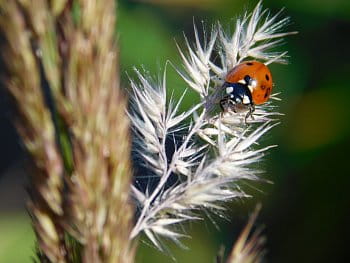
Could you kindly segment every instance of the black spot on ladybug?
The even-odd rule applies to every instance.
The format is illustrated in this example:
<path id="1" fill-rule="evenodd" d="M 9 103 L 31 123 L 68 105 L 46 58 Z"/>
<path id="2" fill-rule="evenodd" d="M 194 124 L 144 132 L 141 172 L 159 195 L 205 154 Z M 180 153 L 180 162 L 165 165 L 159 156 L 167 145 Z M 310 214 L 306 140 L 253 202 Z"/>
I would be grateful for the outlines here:
<path id="1" fill-rule="evenodd" d="M 251 80 L 251 77 L 249 75 L 245 75 L 244 78 L 244 80 L 248 85 Z"/>
<path id="2" fill-rule="evenodd" d="M 246 62 L 246 65 L 251 66 L 254 64 L 252 62 L 248 62 L 247 64 Z"/>
<path id="3" fill-rule="evenodd" d="M 270 78 L 269 77 L 267 73 L 265 76 L 265 77 L 268 82 Z"/>
<path id="4" fill-rule="evenodd" d="M 261 88 L 263 90 L 267 89 L 266 88 L 266 86 L 265 85 L 261 85 L 260 89 Z"/>
<path id="5" fill-rule="evenodd" d="M 264 97 L 265 99 L 269 96 L 271 89 L 272 88 L 268 88 L 265 93 Z"/>

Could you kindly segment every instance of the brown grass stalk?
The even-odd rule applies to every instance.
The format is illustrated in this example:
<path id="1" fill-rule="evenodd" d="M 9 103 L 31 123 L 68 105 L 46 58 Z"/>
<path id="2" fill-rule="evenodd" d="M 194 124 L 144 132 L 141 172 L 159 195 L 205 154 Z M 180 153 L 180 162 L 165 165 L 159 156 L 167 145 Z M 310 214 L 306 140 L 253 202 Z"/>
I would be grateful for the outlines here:
<path id="1" fill-rule="evenodd" d="M 19 0 L 0 2 L 1 13 L 0 26 L 6 41 L 2 56 L 7 65 L 6 86 L 14 98 L 19 113 L 17 123 L 18 130 L 37 167 L 36 172 L 32 175 L 31 202 L 29 207 L 38 241 L 41 262 L 91 262 L 133 262 L 134 250 L 129 240 L 133 210 L 129 202 L 129 192 L 131 179 L 129 123 L 125 113 L 126 102 L 119 85 L 117 48 L 115 42 L 115 0 L 100 1 L 86 0 L 75 1 L 55 0 Z M 81 245 L 72 245 L 72 238 Z"/>

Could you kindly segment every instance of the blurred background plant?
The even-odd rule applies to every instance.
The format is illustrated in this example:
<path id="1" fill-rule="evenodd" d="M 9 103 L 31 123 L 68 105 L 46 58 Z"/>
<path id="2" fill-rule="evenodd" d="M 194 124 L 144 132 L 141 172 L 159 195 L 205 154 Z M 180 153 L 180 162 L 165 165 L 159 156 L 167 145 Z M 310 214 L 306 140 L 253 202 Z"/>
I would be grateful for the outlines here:
<path id="1" fill-rule="evenodd" d="M 347 77 L 350 71 L 350 53 L 347 52 L 350 32 L 350 2 L 346 0 L 331 1 L 327 0 L 286 1 L 268 0 L 263 3 L 274 12 L 285 6 L 284 14 L 292 17 L 293 24 L 287 29 L 299 31 L 299 35 L 288 39 L 285 48 L 291 57 L 289 66 L 272 65 L 271 69 L 276 83 L 276 91 L 281 91 L 280 111 L 286 114 L 280 126 L 275 128 L 263 144 L 279 144 L 278 150 L 272 151 L 264 164 L 264 169 L 269 172 L 264 176 L 275 183 L 271 185 L 257 185 L 261 192 L 256 190 L 254 185 L 247 186 L 248 191 L 256 196 L 255 200 L 233 203 L 231 209 L 233 221 L 216 220 L 220 226 L 220 231 L 213 230 L 211 223 L 205 225 L 193 223 L 190 231 L 194 239 L 185 241 L 185 245 L 192 247 L 189 252 L 170 246 L 179 262 L 191 262 L 199 259 L 203 262 L 212 262 L 220 244 L 230 247 L 246 221 L 247 211 L 251 211 L 256 199 L 263 200 L 263 208 L 258 221 L 266 224 L 267 248 L 266 261 L 271 262 L 341 262 L 347 259 L 347 246 L 350 234 L 347 226 L 350 216 L 350 199 L 346 193 L 350 179 L 346 160 L 350 126 L 347 100 L 350 96 Z M 132 75 L 132 67 L 143 64 L 153 75 L 168 58 L 179 65 L 180 61 L 173 39 L 181 43 L 183 29 L 187 36 L 193 36 L 193 19 L 210 24 L 217 20 L 231 27 L 234 18 L 247 8 L 251 10 L 257 1 L 208 0 L 174 1 L 135 1 L 119 0 L 119 38 L 121 45 L 121 65 L 122 77 L 127 84 L 125 71 Z M 21 151 L 20 142 L 11 124 L 12 117 L 9 113 L 9 101 L 1 94 L 0 113 L 1 147 L 0 170 L 0 262 L 30 262 L 29 256 L 33 254 L 33 236 L 24 207 L 25 194 L 23 189 L 25 169 L 23 165 L 25 154 Z M 137 262 L 168 262 L 169 258 L 141 243 L 137 256 Z M 183 87 L 183 83 L 174 72 L 169 72 L 169 81 L 175 86 Z M 189 93 L 184 99 L 188 106 L 193 102 Z"/>

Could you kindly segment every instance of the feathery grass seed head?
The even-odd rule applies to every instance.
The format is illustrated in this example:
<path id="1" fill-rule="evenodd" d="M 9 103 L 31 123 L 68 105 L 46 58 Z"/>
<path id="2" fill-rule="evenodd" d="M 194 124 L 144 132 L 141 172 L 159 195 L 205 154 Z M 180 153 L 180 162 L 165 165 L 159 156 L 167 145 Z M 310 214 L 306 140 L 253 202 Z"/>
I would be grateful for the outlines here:
<path id="1" fill-rule="evenodd" d="M 178 243 L 183 234 L 179 227 L 184 221 L 201 219 L 199 210 L 211 210 L 224 211 L 224 202 L 249 196 L 240 187 L 241 180 L 260 181 L 260 171 L 253 165 L 260 162 L 265 152 L 275 146 L 259 147 L 258 143 L 261 137 L 277 124 L 276 120 L 280 114 L 276 110 L 272 100 L 262 105 L 257 105 L 251 119 L 246 120 L 246 114 L 230 112 L 218 113 L 217 109 L 222 85 L 229 70 L 248 58 L 260 60 L 266 64 L 285 61 L 286 52 L 270 52 L 269 50 L 280 43 L 280 39 L 295 32 L 282 32 L 283 27 L 289 22 L 288 18 L 280 18 L 280 12 L 272 16 L 262 6 L 260 1 L 252 12 L 237 20 L 235 30 L 232 34 L 225 32 L 220 24 L 213 28 L 208 40 L 203 43 L 200 39 L 198 29 L 194 26 L 195 45 L 191 45 L 185 36 L 187 52 L 178 46 L 179 52 L 183 62 L 183 69 L 177 68 L 179 74 L 188 86 L 198 94 L 200 101 L 188 110 L 180 111 L 182 98 L 177 102 L 167 95 L 166 70 L 161 82 L 156 84 L 145 75 L 137 71 L 139 81 L 131 80 L 131 108 L 128 113 L 132 123 L 134 132 L 134 152 L 140 156 L 147 171 L 142 174 L 136 174 L 133 194 L 139 210 L 137 220 L 129 238 L 134 238 L 143 231 L 157 248 L 164 250 L 160 237 L 166 237 Z M 173 141 L 173 151 L 170 155 L 167 147 L 181 130 L 181 140 Z M 221 64 L 216 64 L 215 55 L 220 56 Z M 147 178 L 154 178 L 152 186 Z M 137 178 L 146 177 L 143 183 Z"/>

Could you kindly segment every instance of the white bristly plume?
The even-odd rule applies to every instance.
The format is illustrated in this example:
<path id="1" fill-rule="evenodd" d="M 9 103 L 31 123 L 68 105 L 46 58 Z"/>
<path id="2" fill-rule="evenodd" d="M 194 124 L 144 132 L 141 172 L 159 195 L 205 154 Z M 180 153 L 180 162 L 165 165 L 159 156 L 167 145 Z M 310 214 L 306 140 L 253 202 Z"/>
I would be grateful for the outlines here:
<path id="1" fill-rule="evenodd" d="M 191 88 L 198 92 L 201 98 L 208 96 L 210 82 L 211 80 L 210 63 L 211 56 L 217 36 L 218 31 L 216 29 L 212 30 L 209 43 L 205 43 L 203 48 L 200 41 L 197 28 L 194 25 L 195 41 L 195 47 L 192 49 L 185 35 L 186 44 L 188 51 L 188 57 L 182 52 L 180 47 L 178 47 L 179 52 L 183 60 L 185 69 L 189 76 L 178 71 L 179 73 Z"/>
<path id="2" fill-rule="evenodd" d="M 224 75 L 232 68 L 247 58 L 251 58 L 263 60 L 267 65 L 273 62 L 283 63 L 287 62 L 285 58 L 287 52 L 269 52 L 270 49 L 280 43 L 283 37 L 297 33 L 295 32 L 281 32 L 284 26 L 290 22 L 288 16 L 279 20 L 282 10 L 273 16 L 270 15 L 268 9 L 262 10 L 261 0 L 257 5 L 252 13 L 244 16 L 236 21 L 235 31 L 232 35 L 224 32 L 220 24 L 219 27 L 220 44 L 219 44 L 222 67 L 212 66 L 218 75 Z"/>
<path id="3" fill-rule="evenodd" d="M 251 14 L 247 14 L 237 20 L 233 34 L 225 33 L 220 25 L 212 30 L 208 40 L 202 44 L 196 27 L 194 27 L 195 44 L 191 45 L 186 38 L 187 51 L 178 47 L 183 61 L 183 70 L 176 69 L 187 85 L 199 94 L 199 102 L 183 113 L 180 106 L 184 95 L 177 101 L 167 95 L 166 70 L 161 81 L 156 82 L 137 71 L 138 81 L 131 80 L 131 106 L 129 114 L 133 126 L 134 140 L 134 151 L 142 161 L 143 169 L 139 169 L 132 191 L 138 207 L 137 219 L 130 238 L 134 238 L 143 232 L 158 249 L 163 249 L 161 237 L 169 238 L 179 244 L 179 238 L 185 236 L 180 225 L 185 221 L 201 219 L 198 210 L 220 210 L 221 214 L 225 209 L 225 202 L 250 196 L 239 187 L 242 180 L 257 181 L 261 172 L 254 164 L 260 162 L 266 151 L 274 146 L 259 147 L 258 140 L 275 125 L 279 113 L 275 112 L 274 99 L 261 106 L 257 106 L 252 116 L 246 119 L 246 113 L 218 112 L 218 95 L 227 71 L 242 61 L 249 59 L 261 60 L 266 64 L 285 61 L 286 52 L 272 53 L 268 51 L 279 42 L 281 38 L 295 32 L 285 33 L 281 31 L 284 25 L 288 23 L 288 18 L 279 19 L 280 12 L 271 17 L 267 10 L 263 10 L 260 1 Z M 215 64 L 214 59 L 218 54 L 221 60 L 220 65 Z M 143 184 L 139 178 L 146 178 Z M 215 50 L 219 52 L 214 55 Z"/>

